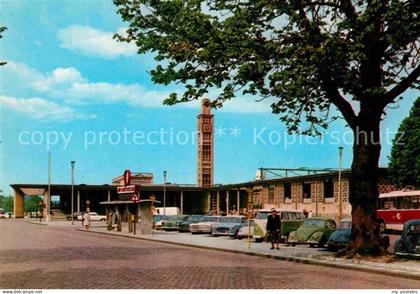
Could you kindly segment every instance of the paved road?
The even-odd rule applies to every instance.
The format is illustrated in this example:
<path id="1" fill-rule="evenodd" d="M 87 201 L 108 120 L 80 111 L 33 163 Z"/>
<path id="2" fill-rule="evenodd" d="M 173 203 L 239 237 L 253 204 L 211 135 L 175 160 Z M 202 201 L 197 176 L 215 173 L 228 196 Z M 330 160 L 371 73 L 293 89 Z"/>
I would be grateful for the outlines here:
<path id="1" fill-rule="evenodd" d="M 245 288 L 419 288 L 419 282 L 407 279 L 295 263 L 238 254 L 212 251 L 146 241 L 100 235 L 77 231 L 70 228 L 50 227 L 26 223 L 22 220 L 0 220 L 0 288 L 150 288 L 224 288 L 228 289 Z"/>

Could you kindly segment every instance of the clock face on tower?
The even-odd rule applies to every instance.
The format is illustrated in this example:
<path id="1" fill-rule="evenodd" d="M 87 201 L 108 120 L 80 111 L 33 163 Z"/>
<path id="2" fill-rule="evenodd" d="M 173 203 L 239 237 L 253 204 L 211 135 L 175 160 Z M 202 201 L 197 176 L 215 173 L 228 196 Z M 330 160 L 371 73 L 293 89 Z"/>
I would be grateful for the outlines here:
<path id="1" fill-rule="evenodd" d="M 204 124 L 202 127 L 203 134 L 204 133 L 211 133 L 212 131 L 212 126 L 209 124 Z"/>

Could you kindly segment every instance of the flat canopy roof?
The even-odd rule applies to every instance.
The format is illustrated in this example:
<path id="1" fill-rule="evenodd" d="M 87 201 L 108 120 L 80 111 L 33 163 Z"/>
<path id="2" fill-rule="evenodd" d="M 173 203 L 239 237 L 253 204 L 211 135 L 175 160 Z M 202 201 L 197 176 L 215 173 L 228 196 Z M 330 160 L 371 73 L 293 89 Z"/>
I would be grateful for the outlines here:
<path id="1" fill-rule="evenodd" d="M 152 202 L 152 200 L 148 199 L 144 199 L 137 202 L 120 200 L 110 201 L 104 201 L 99 203 L 102 205 L 109 205 L 126 204 L 132 204 L 136 203 L 140 204 L 146 202 Z M 162 202 L 154 200 L 153 203 L 159 204 Z"/>
<path id="2" fill-rule="evenodd" d="M 74 186 L 75 190 L 86 191 L 111 191 L 116 192 L 116 186 L 105 184 L 101 185 L 75 184 Z M 198 192 L 203 191 L 203 188 L 192 185 L 183 185 L 168 184 L 166 187 L 166 191 L 194 191 Z M 26 189 L 48 189 L 48 184 L 11 184 L 10 186 L 21 193 Z M 164 190 L 164 185 L 143 185 L 138 187 L 140 191 L 149 191 L 156 192 Z M 72 185 L 68 184 L 51 184 L 51 190 L 56 191 L 71 191 Z"/>

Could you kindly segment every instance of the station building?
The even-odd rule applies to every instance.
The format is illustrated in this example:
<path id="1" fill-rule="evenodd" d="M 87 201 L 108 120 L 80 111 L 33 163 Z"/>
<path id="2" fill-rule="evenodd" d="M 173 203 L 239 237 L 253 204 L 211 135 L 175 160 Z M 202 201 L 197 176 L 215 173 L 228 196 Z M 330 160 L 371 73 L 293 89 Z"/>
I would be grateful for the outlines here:
<path id="1" fill-rule="evenodd" d="M 278 207 L 282 209 L 307 211 L 314 216 L 327 216 L 337 219 L 351 215 L 351 207 L 349 201 L 349 170 L 342 171 L 340 178 L 338 170 L 326 169 L 271 169 L 259 168 L 255 180 L 236 184 L 214 184 L 213 179 L 214 155 L 214 117 L 211 113 L 210 100 L 204 99 L 202 103 L 201 112 L 197 117 L 198 122 L 197 167 L 197 184 L 184 185 L 171 183 L 159 184 L 153 183 L 153 173 L 136 172 L 132 174 L 132 184 L 136 186 L 136 192 L 141 199 L 149 199 L 153 197 L 162 206 L 166 197 L 166 207 L 179 207 L 181 214 L 211 214 L 246 213 L 248 203 L 252 203 L 254 209 Z M 111 184 L 97 185 L 78 184 L 74 185 L 73 202 L 74 212 L 86 211 L 87 206 L 92 211 L 103 213 L 110 207 L 120 210 L 123 221 L 129 213 L 135 213 L 136 205 L 129 197 L 117 193 L 117 187 L 124 185 L 124 175 L 113 178 Z M 62 219 L 71 214 L 71 184 L 50 184 L 50 194 L 48 184 L 11 184 L 14 191 L 14 214 L 16 218 L 24 217 L 24 196 L 43 196 L 45 206 L 44 215 L 53 219 Z M 397 189 L 388 179 L 386 169 L 382 168 L 380 172 L 379 189 L 381 193 L 393 191 Z M 270 179 L 265 176 L 267 171 L 272 173 L 281 171 L 282 174 Z M 60 200 L 52 203 L 52 197 Z"/>

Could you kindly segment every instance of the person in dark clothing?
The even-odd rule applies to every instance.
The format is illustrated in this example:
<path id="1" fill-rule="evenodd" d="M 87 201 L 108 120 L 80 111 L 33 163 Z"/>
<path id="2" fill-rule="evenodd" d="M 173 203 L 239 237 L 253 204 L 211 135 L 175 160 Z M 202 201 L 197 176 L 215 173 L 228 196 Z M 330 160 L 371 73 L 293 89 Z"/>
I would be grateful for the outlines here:
<path id="1" fill-rule="evenodd" d="M 274 249 L 279 250 L 279 242 L 280 234 L 281 222 L 280 217 L 277 213 L 276 209 L 272 208 L 274 209 L 271 209 L 271 215 L 268 216 L 267 221 L 266 229 L 271 241 L 272 246 L 271 249 L 272 250 Z"/>

